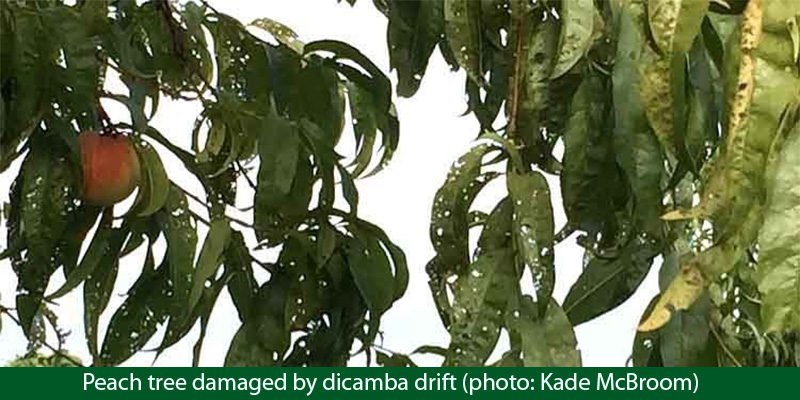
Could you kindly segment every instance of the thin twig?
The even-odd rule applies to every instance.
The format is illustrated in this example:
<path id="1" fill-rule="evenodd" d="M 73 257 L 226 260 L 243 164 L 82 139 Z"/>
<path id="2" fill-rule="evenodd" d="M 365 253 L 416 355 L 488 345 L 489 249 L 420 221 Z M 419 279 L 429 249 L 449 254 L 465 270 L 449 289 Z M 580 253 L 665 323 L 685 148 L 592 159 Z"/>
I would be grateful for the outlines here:
<path id="1" fill-rule="evenodd" d="M 249 186 L 255 190 L 256 188 L 257 190 L 257 185 L 252 181 L 248 175 L 246 170 L 237 159 L 235 163 L 240 172 L 245 178 Z"/>
<path id="2" fill-rule="evenodd" d="M 197 213 L 190 209 L 188 209 L 189 213 L 199 221 L 208 227 L 210 227 L 211 223 L 206 219 Z"/>
<path id="3" fill-rule="evenodd" d="M 511 86 L 511 98 L 508 104 L 508 121 L 506 133 L 509 138 L 513 138 L 516 134 L 517 126 L 517 120 L 520 97 L 520 88 L 522 84 L 522 71 L 524 58 L 523 53 L 526 38 L 524 33 L 527 29 L 522 28 L 526 26 L 527 19 L 516 14 L 514 20 L 515 25 L 514 27 L 516 34 L 514 63 L 513 68 Z"/>
<path id="4" fill-rule="evenodd" d="M 744 367 L 741 363 L 733 354 L 724 342 L 714 327 L 710 325 L 710 330 L 714 336 L 717 341 L 720 345 L 725 353 L 737 367 Z"/>
<path id="5" fill-rule="evenodd" d="M 223 14 L 220 12 L 212 6 L 205 0 L 200 0 L 203 5 L 211 10 L 215 13 L 218 14 Z"/>
<path id="6" fill-rule="evenodd" d="M 202 97 L 202 93 L 194 88 L 192 92 L 198 96 L 196 97 L 192 97 L 185 95 L 178 91 L 175 91 L 159 82 L 159 90 L 167 94 L 173 98 L 188 101 L 200 101 L 205 105 L 209 100 Z M 106 66 L 109 67 L 120 75 L 128 75 L 144 79 L 153 79 L 131 71 L 125 70 L 106 59 L 99 60 Z M 117 95 L 108 92 L 102 91 L 103 97 L 115 99 Z M 205 83 L 205 81 L 201 76 L 201 80 Z M 211 91 L 213 95 L 216 92 Z"/>
<path id="7" fill-rule="evenodd" d="M 575 225 L 569 222 L 562 228 L 562 229 L 555 234 L 554 239 L 555 243 L 557 244 L 563 241 L 573 234 L 577 229 Z"/>
<path id="8" fill-rule="evenodd" d="M 180 190 L 186 195 L 196 202 L 200 204 L 208 210 L 210 208 L 206 202 L 197 196 L 193 194 L 187 190 L 176 184 L 173 185 Z M 246 222 L 230 216 L 226 214 L 222 216 L 231 222 L 238 224 L 243 227 L 250 228 L 255 228 L 252 224 Z M 203 221 L 206 225 L 210 225 L 210 223 L 203 219 Z M 203 218 L 195 213 L 192 213 L 200 218 Z"/>
<path id="9" fill-rule="evenodd" d="M 250 255 L 251 262 L 255 263 L 256 264 L 268 272 L 273 273 L 275 272 L 275 268 L 274 264 L 270 263 L 263 262 Z"/>

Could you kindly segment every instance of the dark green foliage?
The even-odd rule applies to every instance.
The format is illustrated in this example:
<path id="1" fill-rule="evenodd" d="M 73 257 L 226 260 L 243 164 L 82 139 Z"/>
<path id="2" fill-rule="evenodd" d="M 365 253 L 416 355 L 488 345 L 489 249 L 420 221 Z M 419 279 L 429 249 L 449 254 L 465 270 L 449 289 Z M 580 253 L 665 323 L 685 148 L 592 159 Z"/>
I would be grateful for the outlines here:
<path id="1" fill-rule="evenodd" d="M 388 163 L 399 142 L 399 126 L 388 78 L 355 48 L 337 41 L 298 42 L 289 28 L 265 18 L 251 23 L 273 35 L 280 44 L 272 45 L 251 34 L 241 22 L 194 1 L 178 6 L 163 0 L 136 2 L 123 0 L 78 2 L 2 2 L 2 95 L 0 127 L 0 171 L 4 171 L 16 157 L 26 156 L 12 192 L 7 225 L 9 239 L 2 258 L 10 257 L 20 281 L 16 305 L 21 324 L 32 342 L 41 342 L 43 301 L 56 299 L 83 285 L 87 344 L 95 365 L 118 365 L 143 348 L 161 325 L 167 325 L 156 355 L 179 341 L 198 323 L 202 332 L 194 347 L 194 365 L 198 363 L 209 319 L 219 294 L 227 287 L 244 325 L 232 342 L 227 365 L 344 365 L 356 339 L 370 352 L 383 315 L 404 292 L 409 277 L 404 254 L 378 227 L 358 218 L 357 176 L 376 173 Z M 78 134 L 91 129 L 133 137 L 142 168 L 137 199 L 119 223 L 112 221 L 112 208 L 100 210 L 81 204 Z M 163 96 L 201 103 L 203 107 L 192 132 L 191 150 L 180 148 L 149 124 Z M 121 307 L 115 310 L 104 339 L 98 341 L 99 315 L 107 308 L 121 259 L 145 245 L 145 260 Z M 229 207 L 236 207 L 236 180 L 258 161 L 258 173 L 246 177 L 255 189 L 252 226 L 228 216 Z M 172 182 L 154 143 L 172 153 L 203 186 L 200 196 L 185 193 L 179 182 Z M 353 114 L 357 148 L 350 166 L 336 150 L 345 124 L 347 107 Z M 131 125 L 109 121 L 99 101 L 117 100 L 129 110 Z M 108 73 L 118 74 L 128 91 L 124 94 L 106 92 L 102 85 Z M 279 248 L 279 262 L 270 263 L 253 258 L 255 246 Z M 52 274 L 62 268 L 67 281 L 52 293 L 44 293 Z M 152 247 L 163 236 L 167 252 L 157 266 Z M 265 268 L 270 276 L 266 282 L 257 282 L 253 268 Z M 199 241 L 197 224 L 210 224 L 206 239 Z M 348 212 L 333 208 L 339 195 L 350 205 Z M 91 238 L 85 236 L 102 211 L 103 217 Z M 206 207 L 208 218 L 190 208 L 190 204 Z M 84 240 L 91 242 L 83 258 L 77 258 Z M 304 333 L 295 344 L 289 339 L 292 332 Z M 258 241 L 255 245 L 243 239 L 252 232 Z"/>
<path id="2" fill-rule="evenodd" d="M 415 352 L 439 355 L 447 366 L 487 364 L 504 331 L 511 346 L 492 366 L 575 366 L 581 363 L 573 327 L 602 315 L 630 299 L 659 258 L 661 289 L 643 315 L 631 354 L 634 366 L 797 366 L 800 288 L 796 224 L 798 209 L 798 122 L 800 118 L 800 3 L 765 0 L 734 1 L 590 0 L 380 0 L 373 3 L 388 18 L 387 49 L 400 97 L 415 95 L 436 49 L 453 70 L 464 69 L 467 110 L 481 125 L 476 144 L 457 160 L 433 200 L 429 236 L 436 254 L 426 268 L 435 305 L 452 340 L 446 348 L 425 345 Z M 157 356 L 200 325 L 192 362 L 198 364 L 212 311 L 223 289 L 229 292 L 242 324 L 229 345 L 226 366 L 345 366 L 355 349 L 384 366 L 415 366 L 411 357 L 375 346 L 382 316 L 405 292 L 410 277 L 404 254 L 380 228 L 358 217 L 358 179 L 380 172 L 399 146 L 399 123 L 389 78 L 357 49 L 336 40 L 302 43 L 290 28 L 263 16 L 247 25 L 200 2 L 98 0 L 66 5 L 61 2 L 0 2 L 0 173 L 23 157 L 4 215 L 8 241 L 0 259 L 9 258 L 19 281 L 15 311 L 34 352 L 46 342 L 46 324 L 57 325 L 46 304 L 83 285 L 85 333 L 93 365 L 118 365 L 146 347 L 161 326 L 166 332 L 155 347 Z M 113 210 L 82 205 L 79 133 L 88 130 L 131 136 L 142 164 L 139 191 L 131 210 L 116 222 Z M 163 96 L 202 104 L 186 150 L 149 124 Z M 580 275 L 561 304 L 552 298 L 557 279 L 555 246 L 575 232 L 585 252 Z M 146 251 L 138 278 L 111 319 L 104 339 L 98 340 L 99 318 L 108 305 L 122 259 L 141 247 Z M 163 149 L 175 156 L 203 187 L 199 195 L 186 192 L 163 168 Z M 231 217 L 241 176 L 252 188 L 252 223 Z M 505 193 L 492 210 L 477 209 L 475 200 L 493 179 L 504 179 Z M 131 124 L 110 122 L 99 100 L 120 102 L 129 111 Z M 550 179 L 559 179 L 566 226 L 556 228 Z M 337 146 L 348 122 L 353 126 L 355 149 L 348 157 Z M 119 74 L 127 93 L 107 93 L 103 84 L 108 74 Z M 52 275 L 63 270 L 66 282 L 51 293 L 45 293 Z M 162 237 L 167 246 L 163 260 L 156 261 L 153 246 Z M 277 260 L 260 260 L 254 250 L 275 249 Z M 247 28 L 259 28 L 277 41 L 271 45 Z M 210 228 L 202 241 L 196 225 Z"/>
<path id="3" fill-rule="evenodd" d="M 580 324 L 612 310 L 632 296 L 660 255 L 667 259 L 661 271 L 671 270 L 661 296 L 649 306 L 634 348 L 634 365 L 788 365 L 797 325 L 796 276 L 797 269 L 790 231 L 769 211 L 761 218 L 766 198 L 773 212 L 794 213 L 793 190 L 776 190 L 793 176 L 780 138 L 797 123 L 798 21 L 780 22 L 797 13 L 795 4 L 757 0 L 724 2 L 639 0 L 530 2 L 515 0 L 477 1 L 445 0 L 390 2 L 382 10 L 389 20 L 388 47 L 400 79 L 397 92 L 412 96 L 418 83 L 406 77 L 424 75 L 426 60 L 436 42 L 428 34 L 441 31 L 440 51 L 447 61 L 465 70 L 467 106 L 481 126 L 478 146 L 457 161 L 434 200 L 430 237 L 437 254 L 427 267 L 435 303 L 452 339 L 445 364 L 483 365 L 495 346 L 499 329 L 509 330 L 512 346 L 495 365 L 551 365 L 550 355 L 526 343 L 526 337 L 536 337 L 536 345 L 543 343 L 541 319 L 559 306 L 547 303 L 555 274 L 552 254 L 531 252 L 526 243 L 541 251 L 579 230 L 578 243 L 586 249 L 582 273 L 563 302 L 564 315 L 547 321 L 554 328 Z M 755 244 L 758 231 L 771 242 L 766 245 L 769 263 L 737 278 L 750 289 L 749 298 L 770 300 L 765 305 L 730 302 L 732 287 L 726 286 L 722 300 L 714 301 L 721 273 L 730 271 Z M 522 195 L 521 182 L 540 181 L 533 193 L 549 192 L 542 174 L 558 175 L 568 224 L 554 236 L 549 203 L 536 196 Z M 497 174 L 496 163 L 504 163 L 509 196 L 491 214 L 470 208 L 484 178 Z M 523 264 L 533 265 L 535 297 L 524 297 L 519 280 Z M 525 315 L 523 324 L 497 318 L 495 311 Z M 472 228 L 482 228 L 481 238 L 475 250 L 468 245 Z M 519 234 L 525 221 L 537 221 L 528 238 Z M 421 10 L 435 10 L 444 9 L 441 19 L 433 21 Z M 739 29 L 756 38 L 740 43 Z M 750 59 L 752 76 L 739 76 Z M 505 124 L 495 124 L 501 109 L 505 110 Z M 561 139 L 563 158 L 553 152 Z M 570 358 L 569 344 L 558 356 Z M 497 149 L 501 154 L 490 159 L 484 155 Z M 699 295 L 709 288 L 713 296 Z M 514 259 L 519 267 L 508 269 Z"/>

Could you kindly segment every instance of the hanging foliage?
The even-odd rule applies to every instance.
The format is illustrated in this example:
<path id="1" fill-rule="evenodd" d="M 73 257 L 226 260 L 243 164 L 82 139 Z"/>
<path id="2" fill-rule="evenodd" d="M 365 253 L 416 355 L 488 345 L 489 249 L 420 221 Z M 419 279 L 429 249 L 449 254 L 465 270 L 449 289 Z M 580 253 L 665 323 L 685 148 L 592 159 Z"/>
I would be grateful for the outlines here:
<path id="1" fill-rule="evenodd" d="M 482 126 L 478 145 L 456 162 L 434 201 L 430 236 L 437 254 L 427 267 L 435 303 L 452 339 L 444 364 L 485 365 L 501 331 L 509 333 L 511 347 L 495 365 L 576 365 L 575 340 L 549 344 L 546 331 L 558 332 L 559 339 L 572 338 L 572 327 L 606 313 L 629 299 L 661 256 L 662 291 L 643 316 L 633 352 L 634 365 L 791 365 L 799 327 L 795 228 L 786 225 L 797 207 L 792 155 L 800 92 L 797 19 L 800 9 L 794 2 L 677 0 L 445 1 L 443 18 L 438 22 L 404 24 L 406 37 L 423 38 L 426 32 L 443 32 L 442 42 L 428 41 L 425 55 L 430 55 L 436 42 L 448 63 L 465 71 L 469 110 Z M 574 233 L 585 250 L 583 271 L 561 305 L 549 299 L 555 278 L 553 245 Z M 506 179 L 508 194 L 493 211 L 473 209 L 472 202 L 487 178 Z M 568 223 L 555 230 L 546 175 L 557 176 Z M 388 45 L 392 54 L 405 54 L 415 49 L 416 42 L 398 40 L 391 34 L 402 18 L 390 11 Z M 423 79 L 426 60 L 414 64 L 392 63 L 400 78 L 399 95 L 411 96 L 401 77 L 412 75 Z M 389 1 L 381 2 L 389 9 L 436 8 L 437 1 Z M 527 291 L 523 271 L 527 268 L 533 277 L 533 289 Z M 470 248 L 470 236 L 480 233 L 477 248 Z M 522 323 L 502 316 L 524 316 Z"/>
<path id="2" fill-rule="evenodd" d="M 197 366 L 212 310 L 224 290 L 231 296 L 241 322 L 224 360 L 228 366 L 342 366 L 357 352 L 386 366 L 414 366 L 413 354 L 441 355 L 444 366 L 580 366 L 574 327 L 605 314 L 628 300 L 657 265 L 660 289 L 639 322 L 630 362 L 637 366 L 797 366 L 800 341 L 800 252 L 798 248 L 800 92 L 800 2 L 740 0 L 382 0 L 372 2 L 388 20 L 387 49 L 399 96 L 412 97 L 424 83 L 430 58 L 440 55 L 453 70 L 463 70 L 467 108 L 481 126 L 475 144 L 455 162 L 434 197 L 429 235 L 435 254 L 425 268 L 436 309 L 451 340 L 447 347 L 423 346 L 410 356 L 377 347 L 381 318 L 404 293 L 410 277 L 405 256 L 381 228 L 358 217 L 357 179 L 380 173 L 399 147 L 399 125 L 389 78 L 357 49 L 336 40 L 303 43 L 292 29 L 263 15 L 245 24 L 202 2 L 98 0 L 0 3 L 0 171 L 14 181 L 4 216 L 7 241 L 0 257 L 9 260 L 18 281 L 15 309 L 0 307 L 22 327 L 36 363 L 81 363 L 66 355 L 40 356 L 58 317 L 48 305 L 82 286 L 86 342 L 93 366 L 119 365 L 141 350 L 154 347 L 157 356 L 199 327 L 192 363 Z M 150 124 L 164 98 L 195 102 L 201 110 L 184 149 Z M 552 294 L 559 279 L 557 244 L 572 237 L 585 251 L 580 273 L 562 302 Z M 118 309 L 107 310 L 122 260 L 139 248 L 144 255 L 137 277 Z M 163 165 L 168 152 L 201 184 L 202 193 L 187 192 Z M 491 209 L 481 209 L 475 200 L 491 182 L 500 180 L 502 195 Z M 110 119 L 102 107 L 116 101 L 128 109 L 130 123 Z M 123 214 L 112 204 L 131 187 L 137 187 L 132 207 Z M 350 123 L 356 148 L 346 154 L 337 146 Z M 247 184 L 253 194 L 248 204 L 237 204 L 238 186 Z M 567 217 L 566 226 L 554 226 L 558 197 Z M 54 274 L 64 274 L 64 283 L 52 292 L 47 287 Z M 104 82 L 118 77 L 127 90 L 115 92 Z M 123 182 L 91 196 L 104 181 Z M 167 244 L 164 257 L 157 256 L 156 241 Z M 99 326 L 102 312 L 112 314 L 107 327 Z"/>
<path id="3" fill-rule="evenodd" d="M 19 280 L 15 316 L 36 350 L 47 341 L 42 335 L 49 303 L 83 286 L 86 341 L 94 365 L 118 365 L 149 344 L 160 354 L 199 324 L 201 333 L 194 348 L 194 365 L 199 360 L 210 314 L 222 290 L 229 291 L 242 323 L 226 358 L 226 365 L 345 365 L 355 343 L 369 351 L 379 331 L 381 317 L 404 292 L 409 278 L 404 254 L 380 228 L 358 217 L 356 178 L 366 171 L 378 172 L 390 159 L 398 144 L 399 127 L 388 78 L 356 49 L 339 41 L 300 42 L 289 28 L 268 19 L 257 19 L 249 26 L 204 4 L 190 2 L 180 5 L 160 0 L 144 2 L 121 1 L 41 2 L 2 2 L 2 129 L 0 133 L 0 169 L 4 172 L 15 159 L 24 159 L 15 179 L 6 221 L 8 242 L 2 257 L 10 259 Z M 192 148 L 179 147 L 150 123 L 164 97 L 198 103 L 203 107 L 191 134 Z M 107 309 L 121 259 L 140 247 L 146 251 L 137 279 L 104 330 L 99 325 L 99 315 Z M 107 196 L 118 170 L 135 177 L 138 190 L 132 208 L 118 220 L 113 219 L 114 200 L 98 206 L 88 201 L 87 185 Z M 163 166 L 161 149 L 173 154 L 202 185 L 203 193 L 188 193 Z M 239 183 L 253 185 L 251 223 L 231 216 Z M 336 150 L 346 122 L 355 125 L 357 150 L 350 165 Z M 101 105 L 114 100 L 128 108 L 131 124 L 109 119 Z M 114 75 L 126 85 L 125 93 L 111 92 L 103 82 Z M 51 294 L 46 291 L 52 275 L 63 272 L 66 283 Z M 278 260 L 258 259 L 256 249 L 276 248 Z M 163 237 L 166 254 L 160 261 L 154 257 L 154 244 Z M 89 149 L 80 135 L 100 135 L 98 146 Z M 132 166 L 126 157 L 114 156 L 117 147 L 134 154 Z M 205 238 L 198 237 L 197 224 L 208 225 Z M 85 235 L 103 214 L 92 237 Z M 158 330 L 165 332 L 159 343 L 152 340 Z M 79 249 L 88 241 L 88 249 L 79 260 Z M 350 209 L 336 208 L 341 197 Z M 259 29 L 279 44 L 264 40 Z M 345 118 L 347 107 L 354 119 Z"/>

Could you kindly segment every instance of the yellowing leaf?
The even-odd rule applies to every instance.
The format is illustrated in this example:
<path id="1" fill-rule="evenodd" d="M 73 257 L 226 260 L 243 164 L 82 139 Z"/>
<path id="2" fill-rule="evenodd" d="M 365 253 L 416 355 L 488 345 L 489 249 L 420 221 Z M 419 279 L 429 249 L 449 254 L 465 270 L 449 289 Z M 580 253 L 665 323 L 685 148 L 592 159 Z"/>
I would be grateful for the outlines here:
<path id="1" fill-rule="evenodd" d="M 762 295 L 761 317 L 768 332 L 800 331 L 800 231 L 798 224 L 800 217 L 800 124 L 797 124 L 784 144 L 767 179 L 767 206 L 765 212 L 764 224 L 759 234 L 759 259 L 757 267 L 759 291 Z"/>
<path id="2" fill-rule="evenodd" d="M 679 53 L 688 52 L 695 37 L 699 32 L 702 21 L 708 8 L 708 0 L 649 0 L 648 7 L 649 26 L 654 40 L 662 53 L 669 54 L 674 52 Z"/>
<path id="3" fill-rule="evenodd" d="M 705 281 L 702 274 L 692 263 L 682 269 L 680 273 L 661 296 L 647 319 L 639 325 L 638 330 L 645 332 L 655 330 L 665 325 L 670 319 L 674 310 L 684 310 L 689 308 L 699 297 L 705 289 Z"/>
<path id="4" fill-rule="evenodd" d="M 283 24 L 268 18 L 260 18 L 252 21 L 250 25 L 266 31 L 282 44 L 299 54 L 303 54 L 304 50 L 304 43 L 298 39 L 297 34 L 290 28 Z"/>

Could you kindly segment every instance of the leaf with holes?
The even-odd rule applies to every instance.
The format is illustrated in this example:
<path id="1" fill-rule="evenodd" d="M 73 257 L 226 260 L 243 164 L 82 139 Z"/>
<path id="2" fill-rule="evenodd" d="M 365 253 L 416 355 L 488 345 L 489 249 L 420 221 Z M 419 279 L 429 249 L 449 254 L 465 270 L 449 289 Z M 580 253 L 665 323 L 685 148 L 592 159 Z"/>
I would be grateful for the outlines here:
<path id="1" fill-rule="evenodd" d="M 500 329 L 503 324 L 503 315 L 509 302 L 519 291 L 517 284 L 518 278 L 513 260 L 513 254 L 508 250 L 499 250 L 495 251 L 483 251 L 469 269 L 459 276 L 453 285 L 453 320 L 448 330 L 451 336 L 451 342 L 444 366 L 482 366 L 494 349 L 500 334 Z"/>
<path id="2" fill-rule="evenodd" d="M 56 269 L 55 248 L 68 223 L 67 215 L 75 209 L 74 200 L 76 196 L 75 179 L 67 156 L 68 152 L 56 137 L 45 135 L 41 132 L 32 142 L 31 149 L 22 166 L 21 201 L 17 205 L 21 222 L 20 226 L 28 251 L 20 260 L 13 265 L 18 277 L 16 306 L 24 332 L 28 332 L 34 317 L 38 311 L 51 275 Z"/>
<path id="3" fill-rule="evenodd" d="M 547 312 L 543 317 L 538 317 L 537 305 L 528 295 L 514 300 L 510 311 L 505 315 L 506 323 L 511 331 L 510 335 L 519 336 L 521 344 L 522 359 L 524 367 L 581 367 L 580 353 L 577 349 L 577 342 L 572 326 L 565 313 L 553 299 L 547 307 Z"/>
<path id="4" fill-rule="evenodd" d="M 110 321 L 99 357 L 100 365 L 113 366 L 120 364 L 142 348 L 154 334 L 159 324 L 165 321 L 173 307 L 174 295 L 174 285 L 170 284 L 170 267 L 167 262 L 155 270 L 145 270 L 131 289 L 126 300 L 114 314 Z"/>
<path id="5" fill-rule="evenodd" d="M 197 244 L 197 232 L 188 205 L 186 196 L 173 184 L 168 198 L 164 206 L 155 217 L 166 239 L 167 249 L 165 257 L 168 261 L 167 266 L 169 270 L 169 279 L 173 298 L 171 315 L 177 318 L 191 310 L 187 308 L 193 280 L 195 251 Z"/>
<path id="6" fill-rule="evenodd" d="M 509 196 L 514 206 L 512 229 L 517 261 L 521 269 L 526 268 L 530 270 L 536 295 L 536 300 L 540 310 L 544 311 L 548 304 L 555 284 L 554 241 L 554 230 L 553 211 L 551 203 L 549 186 L 542 173 L 534 172 L 522 174 L 512 170 L 507 175 L 507 184 Z"/>
<path id="7" fill-rule="evenodd" d="M 481 62 L 482 48 L 482 32 L 480 26 L 480 3 L 467 0 L 444 0 L 444 11 L 445 33 L 449 46 L 459 64 L 466 72 L 468 77 L 480 87 L 486 86 Z"/>

